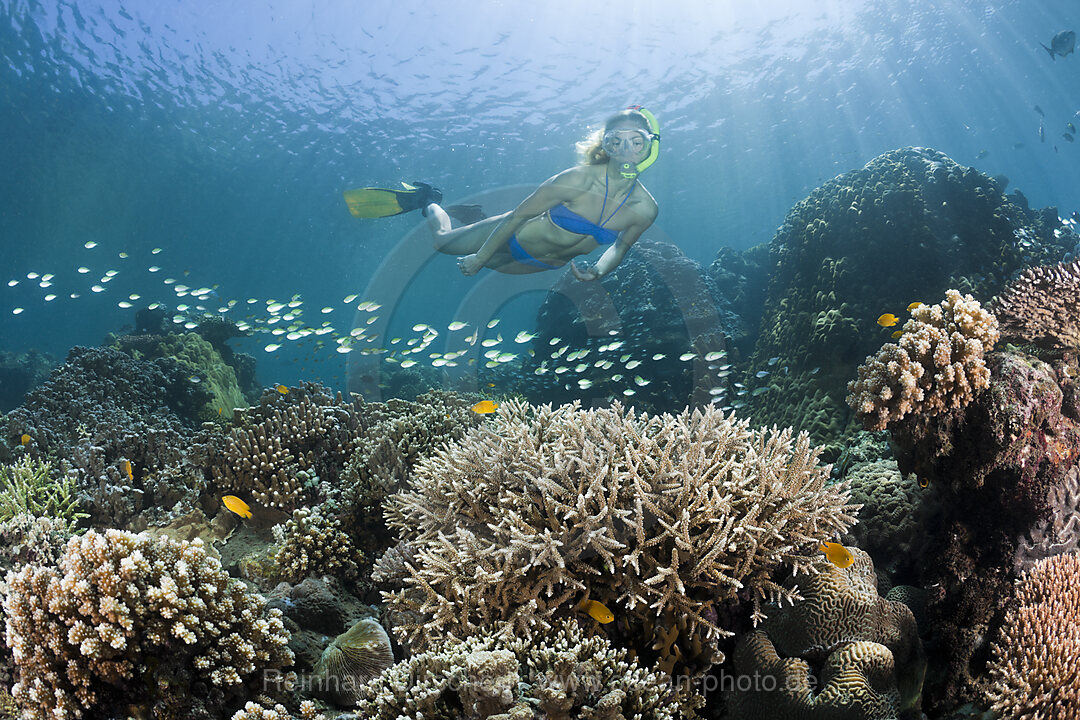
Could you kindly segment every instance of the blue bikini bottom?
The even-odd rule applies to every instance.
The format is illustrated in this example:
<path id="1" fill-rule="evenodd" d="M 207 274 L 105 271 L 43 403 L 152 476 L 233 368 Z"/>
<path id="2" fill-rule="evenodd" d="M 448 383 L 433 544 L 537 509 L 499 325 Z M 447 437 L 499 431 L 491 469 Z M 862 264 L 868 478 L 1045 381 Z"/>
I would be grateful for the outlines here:
<path id="1" fill-rule="evenodd" d="M 512 235 L 508 241 L 508 245 L 511 255 L 517 262 L 546 270 L 551 269 L 557 269 L 562 266 L 548 264 L 533 257 L 521 246 L 516 237 L 516 235 Z"/>

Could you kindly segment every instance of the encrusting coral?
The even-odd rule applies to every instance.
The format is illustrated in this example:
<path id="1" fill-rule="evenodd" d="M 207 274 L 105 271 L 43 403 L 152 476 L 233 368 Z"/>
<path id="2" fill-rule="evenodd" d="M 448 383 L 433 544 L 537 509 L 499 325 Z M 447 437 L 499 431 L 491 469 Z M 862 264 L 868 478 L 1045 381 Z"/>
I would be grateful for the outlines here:
<path id="1" fill-rule="evenodd" d="M 239 685 L 259 670 L 290 665 L 293 659 L 280 611 L 265 609 L 265 601 L 223 571 L 218 561 L 208 555 L 201 541 L 183 542 L 114 530 L 72 537 L 58 566 L 27 566 L 8 575 L 9 588 L 4 599 L 7 637 L 20 677 L 12 692 L 27 719 L 100 717 L 117 703 L 183 701 L 192 692 L 190 684 L 202 679 L 221 692 Z"/>
<path id="2" fill-rule="evenodd" d="M 299 387 L 291 388 L 284 394 L 276 390 L 265 391 L 259 405 L 238 411 L 234 417 L 236 425 L 230 432 L 223 456 L 210 464 L 217 489 L 275 508 L 291 510 L 312 500 L 319 494 L 317 488 L 320 483 L 335 484 L 359 436 L 361 399 L 355 397 L 349 402 L 333 397 L 322 387 L 312 383 L 304 383 Z"/>
<path id="3" fill-rule="evenodd" d="M 864 551 L 851 547 L 855 562 L 844 570 L 830 564 L 823 572 L 799 582 L 803 600 L 772 614 L 758 630 L 741 639 L 735 653 L 735 667 L 740 675 L 761 677 L 755 687 L 731 693 L 730 700 L 736 717 L 742 720 L 757 718 L 891 720 L 903 709 L 917 709 L 926 662 L 913 613 L 905 604 L 879 597 L 873 563 Z M 826 661 L 818 690 L 812 693 L 811 665 Z"/>
<path id="4" fill-rule="evenodd" d="M 750 429 L 748 423 L 711 408 L 661 416 L 637 415 L 617 404 L 607 409 L 583 410 L 576 404 L 555 408 L 510 401 L 501 406 L 497 418 L 418 465 L 410 488 L 387 501 L 387 520 L 416 555 L 404 562 L 406 590 L 384 593 L 393 611 L 415 616 L 394 629 L 416 647 L 444 633 L 463 637 L 492 622 L 505 620 L 518 630 L 542 633 L 558 615 L 573 614 L 580 601 L 599 600 L 632 626 L 683 618 L 687 635 L 679 639 L 684 657 L 691 643 L 731 634 L 717 625 L 716 605 L 750 597 L 760 620 L 760 600 L 792 600 L 797 594 L 771 581 L 771 572 L 782 564 L 799 573 L 810 572 L 816 560 L 813 550 L 821 539 L 841 533 L 854 521 L 845 483 L 827 485 L 828 467 L 821 467 L 805 433 L 793 438 L 791 430 Z"/>
<path id="5" fill-rule="evenodd" d="M 1040 266 L 1026 269 L 991 303 L 991 310 L 998 319 L 1002 336 L 1047 348 L 1080 348 L 1080 258 L 1069 263 L 1062 263 L 1055 266 Z"/>
<path id="6" fill-rule="evenodd" d="M 993 658 L 989 667 L 991 683 L 985 694 L 993 709 L 1004 720 L 1039 718 L 1043 720 L 1074 720 L 1080 704 L 1080 555 L 1072 553 L 1038 561 L 1017 583 L 1016 594 L 1017 606 L 1008 612 L 998 640 L 993 646 Z"/>
<path id="7" fill-rule="evenodd" d="M 525 720 L 538 717 L 554 720 L 642 718 L 668 720 L 693 716 L 690 709 L 701 699 L 695 695 L 682 702 L 676 699 L 669 679 L 664 674 L 648 672 L 627 656 L 626 650 L 614 649 L 603 636 L 586 637 L 574 620 L 563 620 L 541 635 L 509 638 L 491 630 L 459 640 L 448 640 L 395 665 L 362 687 L 357 713 L 366 720 Z"/>
<path id="8" fill-rule="evenodd" d="M 1080 551 L 1080 467 L 1074 467 L 1048 492 L 1047 503 L 1050 510 L 1017 539 L 1017 547 L 1014 559 L 1014 569 L 1019 573 L 1030 568 L 1039 560 L 1061 554 Z"/>
<path id="9" fill-rule="evenodd" d="M 930 418 L 946 409 L 962 407 L 970 402 L 978 391 L 988 387 L 990 374 L 983 357 L 992 349 L 999 336 L 996 319 L 969 295 L 964 296 L 955 290 L 948 290 L 944 301 L 936 305 L 920 305 L 912 310 L 912 318 L 906 322 L 897 343 L 888 343 L 858 368 L 858 379 L 849 383 L 847 401 L 868 430 L 881 430 L 912 412 Z"/>
<path id="10" fill-rule="evenodd" d="M 341 530 L 341 523 L 337 518 L 326 515 L 320 506 L 312 509 L 302 508 L 293 511 L 293 516 L 282 529 L 279 525 L 273 529 L 279 545 L 274 557 L 283 577 L 293 581 L 316 575 L 333 575 L 347 578 L 356 576 L 358 562 L 363 562 L 362 554 L 354 548 L 348 535 Z"/>

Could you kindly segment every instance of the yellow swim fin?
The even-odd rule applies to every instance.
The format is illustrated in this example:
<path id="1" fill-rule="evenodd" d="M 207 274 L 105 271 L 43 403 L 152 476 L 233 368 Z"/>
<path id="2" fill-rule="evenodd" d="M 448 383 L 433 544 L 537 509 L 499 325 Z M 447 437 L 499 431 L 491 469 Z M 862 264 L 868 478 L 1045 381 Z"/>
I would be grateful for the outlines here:
<path id="1" fill-rule="evenodd" d="M 351 214 L 358 218 L 377 218 L 395 215 L 426 207 L 429 203 L 439 203 L 442 199 L 442 192 L 428 184 L 416 182 L 409 184 L 402 182 L 402 189 L 393 189 L 369 187 L 347 190 L 342 193 Z"/>

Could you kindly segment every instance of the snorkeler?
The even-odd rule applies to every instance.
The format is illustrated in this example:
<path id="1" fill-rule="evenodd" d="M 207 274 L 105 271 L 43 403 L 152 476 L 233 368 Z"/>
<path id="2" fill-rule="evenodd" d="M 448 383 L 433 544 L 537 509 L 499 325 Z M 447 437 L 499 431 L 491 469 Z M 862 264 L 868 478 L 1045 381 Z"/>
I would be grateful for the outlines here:
<path id="1" fill-rule="evenodd" d="M 525 274 L 560 268 L 568 263 L 578 280 L 596 280 L 611 272 L 657 216 L 657 202 L 638 180 L 638 175 L 656 160 L 659 150 L 659 127 L 650 111 L 636 106 L 609 117 L 602 130 L 582 144 L 582 163 L 547 180 L 514 210 L 454 229 L 448 213 L 434 201 L 423 208 L 435 240 L 435 249 L 442 253 L 462 256 L 457 262 L 462 273 L 472 276 L 485 267 L 507 274 Z M 599 247 L 607 248 L 592 268 L 579 268 L 573 259 Z"/>

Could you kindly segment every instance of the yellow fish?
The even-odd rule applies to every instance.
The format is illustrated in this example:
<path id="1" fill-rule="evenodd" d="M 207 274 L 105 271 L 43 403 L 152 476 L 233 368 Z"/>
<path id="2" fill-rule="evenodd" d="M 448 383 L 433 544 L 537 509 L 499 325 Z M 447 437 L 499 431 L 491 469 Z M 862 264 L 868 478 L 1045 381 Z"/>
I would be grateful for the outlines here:
<path id="1" fill-rule="evenodd" d="M 885 313 L 887 314 L 883 314 L 877 318 L 877 322 L 880 326 L 885 327 L 889 327 L 893 326 L 898 323 L 898 318 L 894 315 L 890 313 Z"/>
<path id="2" fill-rule="evenodd" d="M 903 334 L 903 330 L 896 330 L 898 331 L 894 331 L 891 335 L 892 338 L 898 338 Z"/>
<path id="3" fill-rule="evenodd" d="M 589 600 L 580 604 L 577 609 L 585 611 L 591 617 L 601 624 L 606 624 L 614 621 L 614 616 L 611 610 L 601 603 L 593 600 Z"/>
<path id="4" fill-rule="evenodd" d="M 25 446 L 29 444 L 31 440 L 31 436 L 27 434 L 22 434 L 20 440 L 20 445 Z"/>
<path id="5" fill-rule="evenodd" d="M 121 464 L 121 468 L 127 476 L 130 482 L 134 480 L 131 462 L 125 459 Z"/>
<path id="6" fill-rule="evenodd" d="M 923 303 L 919 301 L 916 301 L 911 303 L 905 308 L 909 312 L 923 304 Z"/>
<path id="7" fill-rule="evenodd" d="M 227 495 L 222 498 L 223 503 L 228 510 L 244 518 L 251 518 L 252 514 L 249 505 L 241 499 L 232 495 Z"/>
<path id="8" fill-rule="evenodd" d="M 471 408 L 472 411 L 478 414 L 488 414 L 493 413 L 498 409 L 499 405 L 491 400 L 484 400 L 474 404 Z"/>
<path id="9" fill-rule="evenodd" d="M 289 388 L 283 384 L 279 384 L 275 386 L 276 391 L 283 395 L 287 395 L 289 391 Z"/>
<path id="10" fill-rule="evenodd" d="M 854 561 L 854 557 L 852 553 L 840 543 L 832 542 L 826 542 L 818 546 L 819 550 L 824 553 L 827 560 L 839 568 L 843 569 L 852 565 Z"/>

